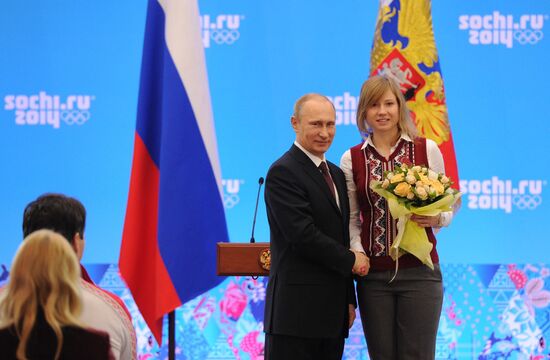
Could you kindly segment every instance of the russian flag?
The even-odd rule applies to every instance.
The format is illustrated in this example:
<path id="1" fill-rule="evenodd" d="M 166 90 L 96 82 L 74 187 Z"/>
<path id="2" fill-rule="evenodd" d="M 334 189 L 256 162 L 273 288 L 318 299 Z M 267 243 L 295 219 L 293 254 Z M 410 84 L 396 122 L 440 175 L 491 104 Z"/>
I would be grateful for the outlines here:
<path id="1" fill-rule="evenodd" d="M 148 5 L 142 64 L 132 172 L 119 263 L 120 270 L 144 318 L 159 344 L 162 342 L 162 321 L 165 314 L 215 286 L 222 280 L 215 275 L 216 257 L 216 242 L 228 240 L 222 197 L 221 177 L 200 26 L 197 0 L 149 0 Z"/>

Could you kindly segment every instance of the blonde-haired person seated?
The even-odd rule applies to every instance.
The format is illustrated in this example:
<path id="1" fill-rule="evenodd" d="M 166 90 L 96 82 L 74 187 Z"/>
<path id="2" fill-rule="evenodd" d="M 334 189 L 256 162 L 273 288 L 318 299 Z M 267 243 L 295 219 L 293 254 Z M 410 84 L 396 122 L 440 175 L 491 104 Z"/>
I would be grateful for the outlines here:
<path id="1" fill-rule="evenodd" d="M 40 230 L 29 234 L 18 250 L 12 264 L 9 282 L 0 295 L 0 359 L 113 359 L 107 333 L 84 328 L 78 320 L 82 306 L 80 291 L 80 268 L 76 255 L 67 241 L 60 235 L 49 230 Z"/>

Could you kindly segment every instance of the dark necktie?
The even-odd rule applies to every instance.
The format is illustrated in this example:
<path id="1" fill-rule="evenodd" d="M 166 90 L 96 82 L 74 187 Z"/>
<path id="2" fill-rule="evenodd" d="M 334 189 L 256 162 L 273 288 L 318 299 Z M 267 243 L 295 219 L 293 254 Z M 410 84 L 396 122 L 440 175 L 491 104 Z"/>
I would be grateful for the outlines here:
<path id="1" fill-rule="evenodd" d="M 323 161 L 319 166 L 319 168 L 334 198 L 336 199 L 335 188 L 334 183 L 330 175 L 328 167 L 325 161 Z"/>

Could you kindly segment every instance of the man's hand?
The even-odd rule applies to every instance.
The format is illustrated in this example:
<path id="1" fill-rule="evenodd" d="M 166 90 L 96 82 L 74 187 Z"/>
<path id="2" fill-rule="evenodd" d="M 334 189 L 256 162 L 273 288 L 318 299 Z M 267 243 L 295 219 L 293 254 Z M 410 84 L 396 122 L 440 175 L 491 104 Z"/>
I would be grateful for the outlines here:
<path id="1" fill-rule="evenodd" d="M 356 317 L 356 312 L 355 307 L 353 304 L 349 304 L 349 328 L 350 330 L 353 325 L 354 321 Z"/>
<path id="2" fill-rule="evenodd" d="M 359 276 L 363 276 L 367 275 L 370 268 L 370 262 L 368 258 L 364 253 L 352 250 L 355 255 L 355 261 L 353 269 L 353 273 L 359 275 Z"/>

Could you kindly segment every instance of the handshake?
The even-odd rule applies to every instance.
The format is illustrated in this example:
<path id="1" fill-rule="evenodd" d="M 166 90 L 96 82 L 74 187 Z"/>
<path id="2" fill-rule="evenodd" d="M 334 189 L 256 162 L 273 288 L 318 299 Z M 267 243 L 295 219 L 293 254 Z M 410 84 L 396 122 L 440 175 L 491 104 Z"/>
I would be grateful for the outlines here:
<path id="1" fill-rule="evenodd" d="M 352 250 L 355 256 L 355 262 L 352 270 L 353 274 L 359 275 L 360 276 L 364 276 L 368 274 L 370 266 L 370 262 L 368 257 L 362 252 Z"/>

